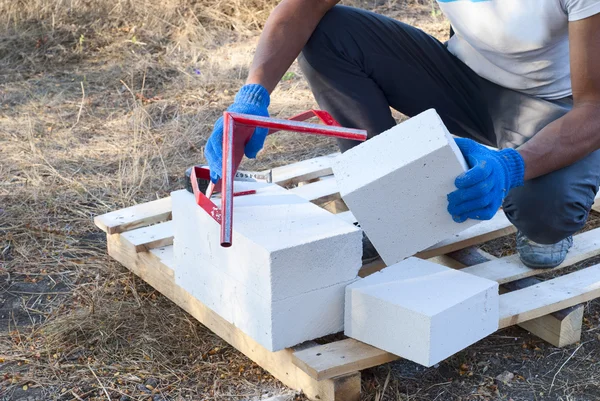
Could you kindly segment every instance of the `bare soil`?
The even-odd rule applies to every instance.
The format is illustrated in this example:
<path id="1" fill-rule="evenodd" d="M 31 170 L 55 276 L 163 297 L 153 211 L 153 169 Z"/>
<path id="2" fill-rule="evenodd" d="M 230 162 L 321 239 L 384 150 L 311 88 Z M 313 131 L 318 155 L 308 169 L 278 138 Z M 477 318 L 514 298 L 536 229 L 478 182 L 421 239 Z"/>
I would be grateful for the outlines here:
<path id="1" fill-rule="evenodd" d="M 286 391 L 276 380 L 106 255 L 105 237 L 91 222 L 95 215 L 168 195 L 171 190 L 183 188 L 182 174 L 190 164 L 204 162 L 203 147 L 218 115 L 227 107 L 246 76 L 258 33 L 276 0 L 165 0 L 130 0 L 115 2 L 104 0 L 31 0 L 0 3 L 0 302 L 0 400 L 249 400 Z M 583 342 L 559 350 L 517 328 L 502 330 L 429 370 L 403 360 L 363 372 L 363 400 L 599 400 L 599 302 L 586 303 Z M 255 160 L 244 162 L 247 168 L 272 167 L 336 151 L 333 141 L 284 133 L 268 139 L 264 152 Z M 443 41 L 450 27 L 430 1 L 358 0 L 346 3 L 377 11 L 420 27 Z M 272 116 L 287 117 L 316 105 L 299 70 L 295 64 L 272 96 Z M 486 245 L 486 250 L 498 256 L 513 252 L 514 238 L 508 237 Z M 495 378 L 500 375 L 512 378 L 505 384 Z M 593 215 L 589 227 L 597 226 L 598 216 Z"/>

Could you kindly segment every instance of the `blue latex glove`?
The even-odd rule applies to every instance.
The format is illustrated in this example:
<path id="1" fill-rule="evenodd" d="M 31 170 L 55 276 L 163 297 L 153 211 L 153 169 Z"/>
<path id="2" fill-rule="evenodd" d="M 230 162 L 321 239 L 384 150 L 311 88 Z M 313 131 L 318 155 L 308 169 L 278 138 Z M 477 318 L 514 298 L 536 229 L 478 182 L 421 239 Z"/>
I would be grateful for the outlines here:
<path id="1" fill-rule="evenodd" d="M 268 108 L 270 101 L 270 97 L 268 91 L 262 86 L 258 84 L 247 84 L 241 88 L 235 97 L 234 102 L 227 110 L 228 111 L 265 117 L 269 117 Z M 214 125 L 213 131 L 206 144 L 205 151 L 205 156 L 208 162 L 210 170 L 211 181 L 215 184 L 222 175 L 223 117 L 220 117 Z M 256 128 L 254 133 L 249 141 L 246 145 L 244 153 L 248 158 L 255 158 L 264 145 L 265 140 L 269 130 L 265 128 Z"/>
<path id="2" fill-rule="evenodd" d="M 515 149 L 492 150 L 470 139 L 456 138 L 456 143 L 464 156 L 470 169 L 456 178 L 455 184 L 458 189 L 448 195 L 448 211 L 456 222 L 460 223 L 465 221 L 469 218 L 477 220 L 489 220 L 496 214 L 509 190 L 523 185 L 525 165 L 521 156 Z"/>

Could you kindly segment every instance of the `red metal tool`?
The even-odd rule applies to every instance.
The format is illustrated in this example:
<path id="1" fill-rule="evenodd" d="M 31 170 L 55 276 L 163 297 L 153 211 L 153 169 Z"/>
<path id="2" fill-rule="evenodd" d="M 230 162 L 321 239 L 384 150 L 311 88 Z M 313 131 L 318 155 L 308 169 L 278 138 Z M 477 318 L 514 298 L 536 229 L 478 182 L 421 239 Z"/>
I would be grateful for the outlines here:
<path id="1" fill-rule="evenodd" d="M 367 133 L 363 130 L 344 128 L 327 112 L 318 110 L 311 110 L 285 120 L 228 112 L 224 112 L 223 151 L 223 157 L 222 178 L 214 185 L 210 184 L 205 195 L 198 188 L 197 178 L 210 179 L 210 172 L 207 168 L 194 167 L 190 178 L 197 204 L 201 207 L 221 225 L 221 246 L 226 247 L 232 246 L 233 208 L 233 196 L 248 195 L 256 191 L 251 191 L 237 194 L 233 192 L 233 184 L 235 173 L 243 158 L 245 146 L 257 127 L 269 129 L 269 135 L 281 130 L 313 134 L 360 141 L 366 141 Z M 216 188 L 221 188 L 221 208 L 219 209 L 210 199 Z M 325 124 L 315 124 L 302 122 L 315 116 Z"/>

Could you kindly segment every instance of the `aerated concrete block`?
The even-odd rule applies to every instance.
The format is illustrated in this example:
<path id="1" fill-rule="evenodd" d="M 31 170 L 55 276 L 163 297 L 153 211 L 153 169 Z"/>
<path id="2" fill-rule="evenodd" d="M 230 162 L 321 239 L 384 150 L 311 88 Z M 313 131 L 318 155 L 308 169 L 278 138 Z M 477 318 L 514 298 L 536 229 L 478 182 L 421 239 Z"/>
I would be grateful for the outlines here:
<path id="1" fill-rule="evenodd" d="M 333 170 L 343 199 L 387 265 L 396 263 L 464 230 L 478 223 L 470 219 L 463 223 L 455 223 L 447 210 L 447 194 L 455 190 L 454 182 L 457 176 L 467 170 L 467 165 L 460 151 L 435 110 L 428 110 L 341 154 L 333 164 Z"/>
<path id="2" fill-rule="evenodd" d="M 258 189 L 257 195 L 236 197 L 234 201 L 233 245 L 229 248 L 220 247 L 220 226 L 202 209 L 195 204 L 194 197 L 185 190 L 172 193 L 174 231 L 175 277 L 177 283 L 228 321 L 238 327 L 268 349 L 273 351 L 342 330 L 343 318 L 344 287 L 355 280 L 361 264 L 361 232 L 351 224 L 344 222 L 315 205 L 297 196 L 288 193 L 276 185 L 248 183 L 236 183 L 236 191 Z"/>
<path id="3" fill-rule="evenodd" d="M 494 332 L 498 329 L 499 315 L 498 283 L 417 258 L 412 257 L 349 285 L 346 290 L 345 319 L 345 335 L 428 367 L 439 362 Z"/>

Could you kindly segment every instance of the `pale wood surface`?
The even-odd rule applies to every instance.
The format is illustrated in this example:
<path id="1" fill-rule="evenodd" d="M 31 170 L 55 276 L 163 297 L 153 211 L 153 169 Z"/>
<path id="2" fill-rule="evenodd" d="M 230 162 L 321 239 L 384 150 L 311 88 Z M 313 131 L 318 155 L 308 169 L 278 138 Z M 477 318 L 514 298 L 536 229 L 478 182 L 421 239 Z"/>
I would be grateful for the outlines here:
<path id="1" fill-rule="evenodd" d="M 581 337 L 581 332 L 583 313 L 583 305 L 578 305 L 561 310 L 527 321 L 520 323 L 519 326 L 551 344 L 558 347 L 563 347 L 579 341 Z M 486 262 L 497 259 L 497 258 L 475 247 L 469 248 L 446 255 L 470 266 Z M 505 293 L 509 291 L 515 291 L 539 284 L 543 281 L 533 277 L 529 277 L 505 284 L 500 286 L 501 293 Z"/>
<path id="2" fill-rule="evenodd" d="M 574 244 L 568 254 L 563 264 L 554 269 L 530 269 L 521 263 L 518 255 L 513 255 L 497 259 L 484 263 L 463 269 L 463 271 L 468 273 L 499 282 L 501 284 L 552 271 L 561 269 L 597 255 L 600 254 L 600 228 L 599 228 L 580 234 L 574 237 Z"/>
<path id="3" fill-rule="evenodd" d="M 154 248 L 165 247 L 163 246 L 173 245 L 174 233 L 173 221 L 168 221 L 150 226 L 138 228 L 133 230 L 122 233 L 122 236 L 131 244 L 135 247 L 136 252 L 144 252 Z"/>
<path id="4" fill-rule="evenodd" d="M 484 221 L 461 232 L 453 237 L 438 243 L 427 249 L 416 254 L 415 256 L 425 259 L 445 254 L 474 245 L 480 244 L 500 237 L 514 233 L 516 229 L 508 220 L 503 211 L 499 211 L 492 220 Z"/>
<path id="5" fill-rule="evenodd" d="M 283 186 L 287 186 L 304 181 L 308 181 L 313 179 L 332 174 L 331 163 L 340 153 L 335 153 L 333 154 L 306 160 L 272 169 L 272 179 L 274 183 Z"/>
<path id="6" fill-rule="evenodd" d="M 289 192 L 315 203 L 321 203 L 340 198 L 336 182 L 333 175 L 321 177 L 320 180 L 299 186 L 295 188 L 289 189 Z"/>
<path id="7" fill-rule="evenodd" d="M 584 304 L 579 304 L 553 313 L 520 323 L 519 326 L 551 344 L 557 347 L 562 347 L 573 344 L 581 340 Z M 530 277 L 503 285 L 508 291 L 515 291 L 536 285 L 543 281 L 533 277 Z"/>
<path id="8" fill-rule="evenodd" d="M 360 397 L 360 372 L 355 372 L 347 376 L 320 381 L 316 381 L 292 363 L 293 350 L 289 349 L 276 352 L 270 352 L 208 308 L 180 287 L 175 284 L 173 276 L 173 270 L 163 264 L 155 252 L 135 253 L 133 244 L 128 243 L 120 234 L 107 235 L 108 250 L 111 256 L 179 306 L 216 334 L 266 370 L 283 383 L 292 389 L 301 390 L 312 400 L 327 401 L 358 401 Z"/>
<path id="9" fill-rule="evenodd" d="M 169 196 L 161 199 L 133 206 L 95 217 L 94 224 L 105 232 L 109 234 L 121 233 L 126 231 L 160 222 L 166 221 L 171 219 L 171 200 Z"/>
<path id="10" fill-rule="evenodd" d="M 539 284 L 516 291 L 507 293 L 500 296 L 500 328 L 510 326 L 548 314 L 584 302 L 591 300 L 600 296 L 600 265 L 595 265 Z"/>
<path id="11" fill-rule="evenodd" d="M 295 352 L 293 358 L 294 363 L 304 371 L 317 380 L 321 380 L 365 369 L 365 368 L 380 365 L 398 359 L 398 357 L 392 354 L 351 338 L 330 343 Z"/>

